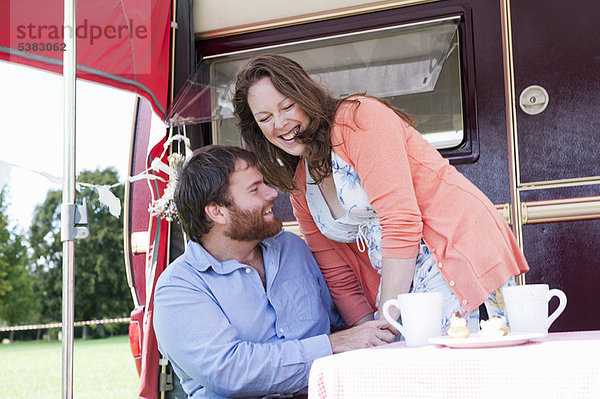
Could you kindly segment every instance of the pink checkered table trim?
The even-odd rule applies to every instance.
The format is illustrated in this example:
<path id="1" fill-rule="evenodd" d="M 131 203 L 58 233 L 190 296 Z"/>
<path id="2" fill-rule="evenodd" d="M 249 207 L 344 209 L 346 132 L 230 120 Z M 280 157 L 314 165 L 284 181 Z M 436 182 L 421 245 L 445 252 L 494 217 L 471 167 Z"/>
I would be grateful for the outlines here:
<path id="1" fill-rule="evenodd" d="M 600 331 L 552 333 L 546 338 L 535 340 L 526 344 L 508 347 L 469 349 L 458 349 L 436 346 L 428 346 L 416 348 L 406 347 L 404 343 L 396 343 L 377 348 L 363 349 L 318 359 L 313 363 L 309 383 L 309 399 L 362 398 L 422 398 L 467 399 L 496 398 L 500 399 L 571 398 L 600 398 Z"/>

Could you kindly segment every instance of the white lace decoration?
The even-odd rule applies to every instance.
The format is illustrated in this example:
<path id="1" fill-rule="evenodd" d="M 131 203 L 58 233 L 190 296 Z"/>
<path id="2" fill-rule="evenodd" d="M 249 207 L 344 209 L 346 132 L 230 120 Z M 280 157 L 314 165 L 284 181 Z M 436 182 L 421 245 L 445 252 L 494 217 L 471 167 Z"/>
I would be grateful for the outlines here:
<path id="1" fill-rule="evenodd" d="M 151 215 L 163 218 L 170 222 L 178 219 L 174 198 L 175 188 L 178 181 L 178 175 L 185 163 L 191 156 L 192 152 L 189 140 L 185 134 L 185 126 L 183 126 L 184 135 L 171 135 L 165 143 L 163 152 L 160 157 L 155 158 L 151 164 L 150 169 L 157 172 L 161 171 L 167 174 L 169 178 L 167 185 L 161 197 L 156 199 L 154 197 L 148 208 Z M 178 144 L 184 143 L 184 154 L 178 153 L 172 153 L 167 157 L 168 165 L 164 164 L 162 161 L 163 156 L 174 142 Z"/>

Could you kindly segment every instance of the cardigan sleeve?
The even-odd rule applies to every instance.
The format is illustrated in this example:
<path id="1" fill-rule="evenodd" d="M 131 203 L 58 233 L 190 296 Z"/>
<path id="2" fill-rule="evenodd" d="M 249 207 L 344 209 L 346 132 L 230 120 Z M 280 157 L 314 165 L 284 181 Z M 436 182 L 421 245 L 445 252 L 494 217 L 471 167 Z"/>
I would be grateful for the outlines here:
<path id="1" fill-rule="evenodd" d="M 292 192 L 290 196 L 294 214 L 299 224 L 299 228 L 314 256 L 328 285 L 331 295 L 345 323 L 350 326 L 368 314 L 373 313 L 373 309 L 359 283 L 358 278 L 351 264 L 342 257 L 337 251 L 347 244 L 335 243 L 328 239 L 320 232 L 311 215 L 302 190 L 298 189 Z M 306 184 L 297 180 L 297 185 Z"/>
<path id="2" fill-rule="evenodd" d="M 422 236 L 423 224 L 420 210 L 417 201 L 407 148 L 408 130 L 413 129 L 391 109 L 377 100 L 364 97 L 357 97 L 358 103 L 343 103 L 338 110 L 331 136 L 333 150 L 347 162 L 354 167 L 380 222 L 382 229 L 382 257 L 405 259 L 415 257 L 418 252 L 418 244 Z"/>

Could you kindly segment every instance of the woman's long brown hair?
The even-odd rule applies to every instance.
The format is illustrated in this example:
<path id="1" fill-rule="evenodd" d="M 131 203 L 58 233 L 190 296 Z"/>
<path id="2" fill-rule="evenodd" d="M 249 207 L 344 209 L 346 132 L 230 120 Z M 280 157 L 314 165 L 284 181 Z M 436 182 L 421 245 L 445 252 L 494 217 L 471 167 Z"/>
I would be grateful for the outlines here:
<path id="1" fill-rule="evenodd" d="M 265 54 L 253 58 L 236 74 L 235 91 L 233 101 L 234 109 L 241 135 L 247 147 L 257 155 L 259 169 L 267 182 L 273 185 L 282 192 L 289 192 L 295 190 L 294 175 L 300 158 L 289 154 L 274 145 L 267 140 L 258 126 L 247 101 L 248 91 L 251 86 L 267 76 L 277 90 L 300 106 L 310 118 L 309 126 L 295 137 L 297 141 L 306 145 L 306 161 L 312 178 L 318 183 L 331 173 L 331 144 L 330 133 L 336 112 L 341 102 L 355 102 L 359 107 L 360 101 L 348 97 L 337 99 L 330 95 L 326 90 L 316 83 L 300 65 L 292 59 L 276 54 Z M 410 116 L 403 111 L 390 106 L 386 102 L 378 99 L 391 108 L 403 119 L 412 124 Z"/>

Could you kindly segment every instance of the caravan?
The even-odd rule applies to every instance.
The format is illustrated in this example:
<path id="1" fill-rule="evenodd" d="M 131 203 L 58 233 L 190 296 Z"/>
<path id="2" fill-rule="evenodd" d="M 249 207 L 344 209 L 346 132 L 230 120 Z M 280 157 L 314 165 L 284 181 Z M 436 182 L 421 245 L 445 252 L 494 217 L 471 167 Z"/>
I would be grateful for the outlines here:
<path id="1" fill-rule="evenodd" d="M 595 311 L 600 304 L 600 163 L 597 156 L 600 143 L 600 74 L 600 37 L 597 26 L 598 3 L 588 0 L 573 4 L 564 1 L 520 0 L 404 0 L 368 1 L 352 0 L 285 2 L 224 0 L 217 2 L 207 0 L 177 4 L 171 83 L 172 92 L 166 137 L 156 146 L 149 140 L 151 109 L 147 101 L 139 100 L 132 149 L 131 175 L 144 170 L 157 159 L 169 166 L 169 153 L 184 153 L 187 139 L 191 150 L 209 144 L 241 144 L 230 105 L 232 79 L 237 69 L 253 56 L 272 51 L 295 59 L 336 96 L 361 92 L 384 98 L 414 115 L 418 131 L 495 203 L 499 212 L 510 223 L 532 269 L 522 277 L 521 283 L 544 283 L 564 290 L 570 301 L 562 317 L 552 325 L 551 331 L 598 330 L 600 323 Z M 154 397 L 158 390 L 168 392 L 173 377 L 159 357 L 151 326 L 153 285 L 160 272 L 183 250 L 183 237 L 178 224 L 147 212 L 148 204 L 164 195 L 168 183 L 155 180 L 149 185 L 140 181 L 128 185 L 126 237 L 128 274 L 136 306 L 129 331 L 142 380 L 140 397 Z M 279 195 L 275 211 L 289 230 L 298 232 L 287 196 Z M 168 170 L 157 172 L 168 180 Z"/>

